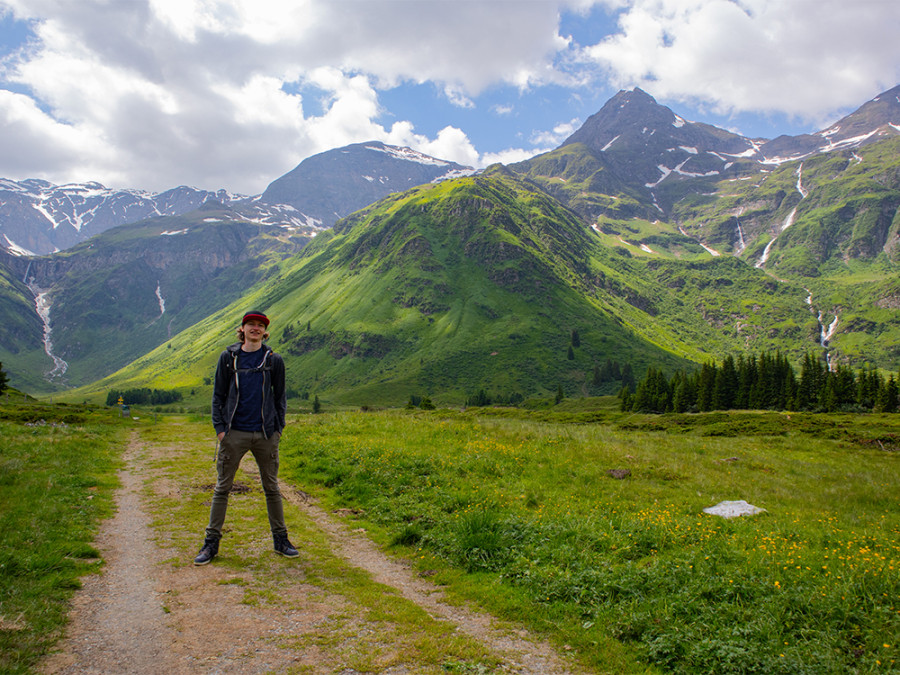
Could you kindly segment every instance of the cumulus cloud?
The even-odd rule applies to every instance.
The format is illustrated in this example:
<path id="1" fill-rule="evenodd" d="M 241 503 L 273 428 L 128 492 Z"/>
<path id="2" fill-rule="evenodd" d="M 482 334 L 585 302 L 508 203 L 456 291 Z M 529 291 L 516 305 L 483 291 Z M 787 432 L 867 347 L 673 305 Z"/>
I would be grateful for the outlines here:
<path id="1" fill-rule="evenodd" d="M 625 0 L 445 0 L 441 1 L 377 0 L 0 0 L 0 13 L 29 23 L 34 38 L 0 61 L 0 175 L 13 178 L 40 177 L 53 181 L 97 180 L 112 186 L 163 190 L 182 183 L 254 194 L 311 154 L 356 142 L 379 139 L 473 166 L 522 159 L 557 145 L 578 123 L 563 105 L 546 104 L 550 116 L 525 122 L 523 98 L 514 105 L 488 95 L 506 87 L 522 96 L 544 90 L 555 103 L 607 88 L 641 86 L 660 99 L 685 101 L 723 111 L 757 110 L 821 116 L 840 106 L 856 105 L 898 81 L 900 46 L 894 35 L 900 4 L 886 0 Z M 427 134 L 416 128 L 416 120 L 383 109 L 385 93 L 396 86 L 427 84 L 443 98 L 444 109 L 459 115 L 451 124 L 429 123 Z M 476 149 L 462 121 L 483 113 L 547 128 L 523 139 L 522 147 Z M 580 45 L 575 35 L 560 35 L 561 15 L 568 12 L 590 21 L 607 12 L 616 18 L 611 36 Z M 865 9 L 878 4 L 877 20 Z"/>
<path id="2" fill-rule="evenodd" d="M 538 131 L 533 133 L 530 140 L 535 146 L 546 146 L 555 147 L 561 145 L 563 141 L 567 138 L 579 128 L 581 124 L 581 119 L 575 118 L 567 122 L 561 123 L 557 125 L 550 131 Z"/>
<path id="3" fill-rule="evenodd" d="M 778 112 L 819 122 L 838 109 L 857 105 L 900 81 L 900 44 L 895 35 L 900 22 L 900 4 L 883 0 L 791 0 L 633 0 L 619 3 L 619 31 L 584 49 L 584 58 L 602 67 L 620 88 L 639 86 L 659 98 L 705 105 L 723 114 L 739 111 Z"/>
<path id="4" fill-rule="evenodd" d="M 379 92 L 402 83 L 434 82 L 452 105 L 471 110 L 479 93 L 498 82 L 530 87 L 554 77 L 553 57 L 563 42 L 557 34 L 556 2 L 413 2 L 398 0 L 139 0 L 114 4 L 99 0 L 8 0 L 1 4 L 18 19 L 31 21 L 35 35 L 32 45 L 4 63 L 3 78 L 9 86 L 28 95 L 2 97 L 0 119 L 9 120 L 2 136 L 11 136 L 13 119 L 19 145 L 26 137 L 43 164 L 0 159 L 0 172 L 24 177 L 23 170 L 56 181 L 95 170 L 91 178 L 122 186 L 166 189 L 174 181 L 254 192 L 310 154 L 363 140 L 405 141 L 420 150 L 477 166 L 480 156 L 462 130 L 448 126 L 431 138 L 415 133 L 411 124 L 380 125 Z M 302 91 L 309 84 L 324 92 L 324 100 L 305 100 Z"/>

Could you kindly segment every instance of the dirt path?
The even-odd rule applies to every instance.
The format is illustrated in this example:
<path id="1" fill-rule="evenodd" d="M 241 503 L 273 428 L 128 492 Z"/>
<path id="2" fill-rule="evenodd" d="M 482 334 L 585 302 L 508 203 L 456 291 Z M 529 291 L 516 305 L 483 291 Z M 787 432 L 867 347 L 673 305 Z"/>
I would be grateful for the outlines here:
<path id="1" fill-rule="evenodd" d="M 149 519 L 142 508 L 138 492 L 141 483 L 132 470 L 135 456 L 135 444 L 131 443 L 125 457 L 127 464 L 119 475 L 122 486 L 117 495 L 118 510 L 114 517 L 105 523 L 96 544 L 107 563 L 104 574 L 85 577 L 83 589 L 75 597 L 67 640 L 62 652 L 53 656 L 46 664 L 48 673 L 96 675 L 132 672 L 164 672 L 169 670 L 167 645 L 172 641 L 171 629 L 167 626 L 159 594 L 155 589 L 152 580 L 159 554 L 150 536 Z"/>
<path id="2" fill-rule="evenodd" d="M 234 565 L 224 556 L 212 564 L 198 568 L 190 565 L 183 547 L 154 529 L 144 493 L 146 476 L 155 475 L 153 490 L 179 493 L 178 480 L 159 474 L 159 456 L 174 449 L 140 442 L 135 433 L 126 452 L 117 499 L 118 513 L 103 524 L 97 543 L 106 562 L 104 573 L 87 577 L 73 604 L 70 627 L 59 651 L 43 662 L 41 672 L 50 675 L 110 675 L 206 673 L 236 674 L 302 672 L 307 673 L 340 673 L 373 672 L 399 674 L 423 671 L 405 666 L 402 655 L 395 655 L 389 667 L 348 668 L 347 652 L 391 651 L 391 637 L 378 638 L 379 624 L 370 622 L 354 601 L 306 580 L 317 572 L 266 553 L 271 542 L 259 540 L 241 552 L 242 559 L 256 555 L 265 563 Z M 403 564 L 383 554 L 365 535 L 350 530 L 288 485 L 283 485 L 287 511 L 293 509 L 324 535 L 332 552 L 423 610 L 435 621 L 448 623 L 453 632 L 481 644 L 501 672 L 529 674 L 578 673 L 547 644 L 531 638 L 524 630 L 501 627 L 490 616 L 444 603 L 441 591 Z M 456 672 L 489 672 L 476 664 Z M 256 467 L 249 458 L 241 468 L 251 473 Z M 442 645 L 429 646 L 440 653 Z M 272 592 L 274 576 L 278 593 Z"/>

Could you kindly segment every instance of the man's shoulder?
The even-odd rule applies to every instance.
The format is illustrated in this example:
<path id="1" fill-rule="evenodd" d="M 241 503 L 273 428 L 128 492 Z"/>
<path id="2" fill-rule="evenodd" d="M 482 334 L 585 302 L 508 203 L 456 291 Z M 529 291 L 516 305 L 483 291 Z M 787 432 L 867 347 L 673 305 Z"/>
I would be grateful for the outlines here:
<path id="1" fill-rule="evenodd" d="M 219 362 L 227 364 L 232 362 L 236 353 L 240 350 L 241 345 L 242 344 L 238 342 L 229 346 L 222 350 L 219 356 Z"/>

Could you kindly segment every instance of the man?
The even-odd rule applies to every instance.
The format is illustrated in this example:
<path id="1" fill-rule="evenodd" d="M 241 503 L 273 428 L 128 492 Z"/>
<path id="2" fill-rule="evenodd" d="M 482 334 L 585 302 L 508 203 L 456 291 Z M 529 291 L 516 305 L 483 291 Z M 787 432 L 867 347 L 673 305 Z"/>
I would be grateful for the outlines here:
<path id="1" fill-rule="evenodd" d="M 212 420 L 218 438 L 217 465 L 218 478 L 213 494 L 209 523 L 202 548 L 194 561 L 195 566 L 207 564 L 217 555 L 226 513 L 229 495 L 238 468 L 243 457 L 248 451 L 252 452 L 259 468 L 276 553 L 292 558 L 300 555 L 288 539 L 278 481 L 278 446 L 286 415 L 285 370 L 282 358 L 263 342 L 269 337 L 267 330 L 270 321 L 264 313 L 254 311 L 244 315 L 238 333 L 240 341 L 226 348 L 219 357 L 215 378 L 212 403 Z"/>

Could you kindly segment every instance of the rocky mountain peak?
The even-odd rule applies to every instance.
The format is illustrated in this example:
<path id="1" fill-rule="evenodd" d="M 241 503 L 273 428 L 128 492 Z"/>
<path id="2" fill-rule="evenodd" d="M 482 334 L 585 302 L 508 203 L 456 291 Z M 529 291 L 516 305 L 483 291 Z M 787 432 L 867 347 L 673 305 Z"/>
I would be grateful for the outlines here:
<path id="1" fill-rule="evenodd" d="M 392 146 L 376 140 L 333 149 L 307 158 L 291 171 L 271 183 L 260 198 L 264 202 L 290 205 L 302 210 L 308 216 L 317 220 L 322 227 L 330 227 L 339 219 L 388 195 L 445 177 L 464 174 L 472 171 L 471 167 L 432 157 L 406 147 Z"/>

